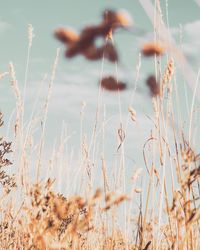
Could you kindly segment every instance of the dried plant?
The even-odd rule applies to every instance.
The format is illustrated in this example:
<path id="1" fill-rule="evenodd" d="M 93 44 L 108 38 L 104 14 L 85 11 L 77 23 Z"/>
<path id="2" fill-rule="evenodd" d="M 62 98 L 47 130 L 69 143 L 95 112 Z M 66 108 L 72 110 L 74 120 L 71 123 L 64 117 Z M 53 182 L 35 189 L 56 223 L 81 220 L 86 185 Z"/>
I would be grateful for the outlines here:
<path id="1" fill-rule="evenodd" d="M 2 138 L 0 138 L 0 183 L 7 193 L 9 193 L 13 187 L 16 187 L 16 185 L 15 181 L 14 176 L 12 176 L 6 173 L 6 172 L 4 169 L 12 164 L 10 160 L 6 156 L 12 152 L 11 147 L 11 142 L 8 142 L 6 141 Z M 1 112 L 0 113 L 0 128 L 3 124 L 3 119 L 2 121 L 3 116 Z"/>
<path id="2" fill-rule="evenodd" d="M 149 88 L 150 92 L 152 96 L 156 96 L 160 95 L 160 87 L 156 80 L 155 76 L 152 75 L 148 77 L 146 81 L 146 83 Z"/>
<path id="3" fill-rule="evenodd" d="M 103 55 L 111 62 L 116 62 L 118 59 L 117 51 L 113 45 L 109 43 L 96 48 L 95 42 L 96 38 L 101 37 L 105 39 L 107 38 L 111 38 L 111 33 L 115 31 L 118 28 L 126 28 L 130 26 L 131 22 L 130 18 L 127 13 L 121 12 L 116 12 L 112 10 L 105 10 L 103 14 L 103 18 L 102 22 L 98 25 L 88 26 L 81 31 L 79 35 L 75 32 L 69 29 L 60 28 L 55 31 L 55 37 L 67 46 L 66 54 L 65 52 L 66 57 L 71 58 L 79 54 L 83 55 L 89 60 L 97 60 L 102 59 Z"/>
<path id="4" fill-rule="evenodd" d="M 147 57 L 157 55 L 155 56 L 160 56 L 164 54 L 165 50 L 165 49 L 161 44 L 157 43 L 148 43 L 144 45 L 141 50 L 142 54 Z"/>
<path id="5" fill-rule="evenodd" d="M 152 43 L 144 46 L 141 51 L 144 56 L 155 56 L 155 75 L 149 76 L 146 82 L 152 97 L 153 111 L 152 117 L 148 116 L 152 124 L 150 134 L 143 147 L 144 164 L 131 175 L 126 176 L 125 145 L 129 133 L 123 123 L 121 107 L 119 107 L 120 121 L 116 128 L 117 136 L 117 145 L 115 149 L 120 159 L 116 164 L 119 168 L 114 173 L 112 168 L 106 165 L 104 145 L 101 153 L 98 152 L 99 134 L 101 134 L 103 143 L 106 135 L 105 128 L 107 123 L 104 112 L 102 122 L 99 127 L 100 108 L 98 108 L 90 145 L 85 135 L 81 134 L 80 162 L 76 162 L 77 168 L 73 167 L 72 161 L 67 161 L 64 149 L 66 145 L 65 133 L 61 134 L 61 144 L 55 148 L 51 161 L 44 164 L 43 158 L 45 143 L 45 129 L 47 125 L 47 114 L 58 61 L 59 49 L 54 63 L 47 96 L 43 110 L 44 116 L 41 122 L 42 131 L 39 143 L 30 143 L 30 151 L 38 150 L 35 163 L 33 158 L 29 163 L 26 158 L 29 153 L 27 146 L 28 136 L 34 136 L 30 126 L 25 137 L 24 110 L 25 98 L 21 98 L 21 93 L 16 79 L 14 67 L 11 62 L 10 66 L 11 86 L 14 91 L 16 99 L 16 114 L 14 144 L 20 146 L 21 151 L 16 147 L 13 153 L 19 153 L 20 161 L 13 162 L 18 169 L 26 166 L 33 165 L 36 176 L 36 180 L 29 178 L 25 171 L 16 174 L 26 178 L 26 182 L 16 185 L 15 177 L 8 174 L 7 168 L 12 164 L 9 156 L 12 152 L 12 143 L 0 137 L 0 183 L 3 189 L 0 208 L 1 212 L 0 227 L 0 249 L 55 250 L 63 250 L 76 249 L 91 250 L 95 249 L 104 250 L 164 250 L 168 249 L 189 250 L 198 250 L 200 243 L 200 155 L 199 150 L 193 143 L 192 134 L 178 127 L 179 121 L 175 111 L 177 104 L 172 97 L 176 88 L 172 89 L 172 77 L 175 73 L 174 59 L 169 59 L 163 73 L 160 65 L 161 55 L 168 52 L 162 44 Z M 101 24 L 86 27 L 78 34 L 72 30 L 63 28 L 56 30 L 55 35 L 66 47 L 66 56 L 71 57 L 80 54 L 91 60 L 97 60 L 104 57 L 117 65 L 119 59 L 112 35 L 118 28 L 129 28 L 131 23 L 127 15 L 122 12 L 107 10 L 103 14 Z M 110 91 L 117 91 L 120 105 L 120 91 L 127 89 L 127 84 L 117 80 L 118 76 L 104 76 L 99 83 L 100 87 Z M 25 87 L 27 82 L 29 55 L 33 37 L 33 27 L 29 24 L 28 31 L 28 57 L 25 78 Z M 138 125 L 138 117 L 136 120 L 136 111 L 131 103 L 126 115 L 133 121 L 132 126 Z M 59 178 L 49 178 L 53 168 L 60 171 L 59 165 L 63 167 Z M 94 43 L 97 37 L 102 37 L 107 42 L 98 48 Z M 155 9 L 156 15 L 162 16 L 160 1 L 155 1 Z M 57 190 L 63 180 L 67 195 Z M 126 193 L 127 180 L 131 182 L 131 189 Z M 141 174 L 142 167 L 146 168 L 146 175 Z M 3 124 L 2 116 L 0 112 L 0 128 Z M 97 162 L 100 158 L 102 165 L 100 170 Z M 61 176 L 65 169 L 67 173 L 67 178 Z M 71 192 L 73 184 L 77 192 Z M 139 78 L 138 67 L 137 71 L 136 82 Z M 83 105 L 81 113 L 82 118 L 85 105 Z M 7 74 L 0 74 L 0 80 Z M 164 94 L 167 88 L 168 99 Z M 98 182 L 93 179 L 96 173 Z M 43 172 L 47 174 L 47 178 L 43 177 Z"/>
<path id="6" fill-rule="evenodd" d="M 117 79 L 116 79 L 112 76 L 106 76 L 102 79 L 101 79 L 100 83 L 101 87 L 107 90 L 112 91 L 119 91 L 117 90 L 121 91 L 126 89 L 126 84 L 122 82 L 118 82 Z"/>

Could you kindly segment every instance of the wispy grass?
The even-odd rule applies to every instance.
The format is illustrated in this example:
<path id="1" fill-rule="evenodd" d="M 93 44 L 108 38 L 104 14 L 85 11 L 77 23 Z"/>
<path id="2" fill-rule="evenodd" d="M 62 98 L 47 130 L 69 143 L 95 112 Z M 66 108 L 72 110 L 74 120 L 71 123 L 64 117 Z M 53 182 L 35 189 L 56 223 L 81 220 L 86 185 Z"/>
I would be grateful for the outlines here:
<path id="1" fill-rule="evenodd" d="M 119 157 L 115 171 L 111 171 L 107 165 L 105 154 L 105 139 L 108 135 L 105 130 L 109 120 L 106 116 L 106 110 L 103 100 L 104 90 L 99 86 L 97 98 L 97 105 L 93 128 L 90 134 L 90 141 L 84 134 L 83 125 L 86 105 L 82 104 L 80 115 L 80 142 L 78 155 L 73 155 L 68 147 L 68 140 L 70 136 L 64 123 L 59 142 L 54 144 L 53 155 L 46 157 L 50 161 L 44 161 L 45 149 L 45 134 L 48 123 L 48 110 L 59 57 L 59 50 L 57 50 L 48 87 L 48 93 L 41 110 L 42 116 L 37 117 L 36 108 L 39 97 L 36 97 L 28 123 L 24 121 L 24 109 L 27 81 L 30 49 L 32 45 L 31 26 L 29 26 L 29 47 L 25 75 L 25 84 L 23 98 L 18 86 L 13 63 L 9 64 L 9 73 L 0 74 L 0 80 L 9 76 L 11 84 L 16 100 L 15 122 L 9 126 L 14 128 L 14 138 L 12 144 L 7 142 L 2 136 L 0 140 L 0 182 L 1 186 L 0 249 L 47 249 L 51 250 L 66 249 L 128 249 L 132 250 L 163 249 L 198 249 L 200 244 L 200 208 L 199 203 L 200 187 L 199 183 L 200 173 L 200 153 L 194 148 L 193 117 L 194 108 L 199 86 L 199 71 L 196 81 L 191 102 L 191 112 L 187 119 L 189 131 L 183 130 L 183 122 L 176 113 L 181 111 L 176 85 L 176 67 L 179 62 L 174 52 L 168 50 L 166 60 L 161 58 L 159 54 L 154 56 L 151 66 L 155 68 L 155 81 L 160 87 L 148 100 L 153 110 L 153 114 L 147 114 L 153 126 L 141 149 L 144 159 L 143 169 L 137 167 L 132 176 L 127 176 L 125 155 L 126 151 L 127 132 L 129 123 L 137 123 L 137 111 L 133 106 L 133 98 L 138 84 L 142 61 L 140 53 L 136 71 L 136 79 L 126 115 L 126 121 L 122 120 L 121 93 L 117 92 L 119 116 L 119 122 L 114 129 L 117 139 L 116 151 Z M 159 6 L 155 5 L 154 21 L 151 15 L 153 10 L 150 1 L 140 1 L 158 29 L 155 33 L 155 43 L 159 38 L 160 28 L 164 22 L 158 18 L 161 14 Z M 13 153 L 13 167 L 17 171 L 13 177 L 6 169 L 12 168 L 9 157 Z M 39 139 L 33 135 L 35 126 L 39 127 L 40 135 Z M 104 68 L 104 56 L 100 75 L 102 80 Z M 118 66 L 116 62 L 115 74 L 118 81 Z M 0 113 L 0 126 L 3 126 L 3 117 Z M 131 187 L 129 193 L 127 186 L 129 180 Z M 73 187 L 80 192 L 72 192 Z M 167 66 L 162 69 L 161 63 Z M 96 177 L 100 182 L 95 183 Z M 42 82 L 46 82 L 45 76 Z"/>

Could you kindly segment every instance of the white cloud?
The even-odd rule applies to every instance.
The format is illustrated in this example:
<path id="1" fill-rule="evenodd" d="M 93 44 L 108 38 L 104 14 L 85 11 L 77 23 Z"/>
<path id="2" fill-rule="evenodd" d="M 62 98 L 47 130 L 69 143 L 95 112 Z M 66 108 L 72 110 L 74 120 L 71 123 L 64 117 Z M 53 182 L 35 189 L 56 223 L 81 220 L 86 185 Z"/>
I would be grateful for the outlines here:
<path id="1" fill-rule="evenodd" d="M 191 23 L 187 23 L 187 24 L 183 26 L 183 42 L 182 47 L 184 52 L 188 58 L 188 59 L 192 60 L 195 65 L 195 62 L 198 67 L 199 65 L 200 47 L 200 32 L 199 34 L 200 26 L 200 20 L 197 20 Z"/>
<path id="2" fill-rule="evenodd" d="M 183 32 L 187 35 L 187 38 L 188 36 L 193 43 L 195 43 L 193 42 L 200 44 L 200 38 L 199 40 L 200 34 L 199 35 L 200 25 L 200 20 L 197 20 L 191 23 L 187 23 L 183 28 Z"/>
<path id="3" fill-rule="evenodd" d="M 199 45 L 199 37 L 200 35 L 198 31 L 199 31 L 200 27 L 200 20 L 196 20 L 196 21 L 190 23 L 186 23 L 185 25 L 177 27 L 174 27 L 170 28 L 172 35 L 176 36 L 178 35 L 179 37 L 181 32 L 182 33 L 183 39 L 191 42 L 192 43 L 198 43 Z"/>
<path id="4" fill-rule="evenodd" d="M 177 41 L 178 45 L 181 37 L 181 46 L 183 51 L 185 55 L 193 66 L 199 66 L 200 46 L 200 32 L 199 34 L 200 26 L 200 20 L 195 20 L 195 21 L 188 23 L 182 26 L 170 28 L 171 34 L 172 34 L 174 38 L 175 36 Z"/>

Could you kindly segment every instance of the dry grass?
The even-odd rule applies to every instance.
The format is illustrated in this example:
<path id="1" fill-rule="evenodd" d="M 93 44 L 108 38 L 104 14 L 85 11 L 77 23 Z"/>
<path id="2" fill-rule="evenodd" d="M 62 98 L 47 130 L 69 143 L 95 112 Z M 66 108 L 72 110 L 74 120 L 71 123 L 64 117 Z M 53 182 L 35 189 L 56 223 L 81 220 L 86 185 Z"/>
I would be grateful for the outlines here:
<path id="1" fill-rule="evenodd" d="M 10 75 L 6 72 L 0 75 L 0 81 L 5 77 L 10 77 L 10 81 L 16 100 L 16 117 L 13 125 L 14 131 L 13 143 L 7 142 L 5 138 L 0 138 L 0 176 L 1 194 L 0 249 L 60 250 L 77 249 L 111 249 L 119 250 L 123 249 L 136 250 L 159 249 L 198 250 L 200 245 L 200 207 L 199 203 L 200 193 L 200 153 L 196 152 L 191 132 L 192 122 L 189 116 L 190 132 L 174 125 L 183 121 L 177 121 L 177 99 L 172 97 L 176 90 L 175 86 L 176 60 L 170 55 L 171 60 L 166 60 L 166 69 L 162 70 L 160 64 L 162 49 L 154 46 L 146 48 L 147 53 L 155 56 L 155 75 L 148 79 L 147 83 L 151 93 L 151 97 L 154 113 L 151 119 L 153 128 L 141 151 L 144 157 L 144 168 L 146 172 L 148 183 L 146 189 L 137 186 L 143 178 L 140 168 L 130 178 L 132 187 L 129 193 L 125 194 L 125 150 L 126 132 L 127 126 L 121 123 L 116 131 L 118 139 L 117 151 L 120 157 L 116 182 L 111 185 L 111 175 L 108 171 L 103 153 L 97 155 L 97 137 L 99 125 L 103 127 L 102 138 L 105 136 L 104 132 L 105 120 L 99 122 L 100 110 L 98 106 L 91 142 L 81 134 L 80 163 L 77 173 L 77 177 L 81 171 L 80 180 L 80 194 L 72 194 L 64 195 L 56 190 L 55 183 L 60 183 L 61 179 L 50 178 L 50 170 L 57 167 L 56 163 L 63 160 L 65 156 L 64 150 L 66 139 L 63 131 L 61 144 L 54 153 L 49 165 L 43 163 L 45 132 L 49 103 L 59 55 L 59 50 L 54 63 L 47 96 L 42 111 L 42 117 L 38 118 L 32 113 L 30 122 L 26 127 L 24 121 L 24 105 L 28 70 L 29 56 L 32 44 L 33 28 L 29 24 L 29 45 L 25 78 L 25 87 L 23 99 L 18 85 L 13 64 L 11 62 L 9 68 Z M 99 158 L 102 162 L 101 171 L 103 185 L 96 189 L 93 184 L 95 157 Z M 42 127 L 41 135 L 39 141 L 34 144 L 32 140 L 34 128 L 33 123 L 38 120 Z M 35 178 L 31 177 L 31 164 L 28 156 L 33 149 L 37 148 L 36 163 L 33 163 L 36 174 Z M 127 115 L 133 123 L 137 122 L 136 112 L 131 103 Z M 118 91 L 120 113 L 120 86 L 126 86 L 114 79 L 113 85 Z M 74 39 L 74 34 L 64 33 L 59 34 L 61 40 Z M 12 168 L 11 164 L 10 155 L 13 156 L 13 164 L 16 171 L 15 175 L 10 174 L 8 169 Z M 68 175 L 68 187 L 75 182 L 75 175 Z M 0 113 L 0 126 L 3 126 L 3 117 Z M 108 89 L 107 84 L 102 81 L 101 86 Z M 99 87 L 99 99 L 103 92 Z M 123 16 L 118 15 L 118 19 L 123 21 Z M 81 112 L 81 120 L 84 112 L 84 106 Z M 42 174 L 47 171 L 46 180 Z M 137 70 L 139 75 L 140 62 Z M 193 97 L 192 104 L 193 109 L 194 103 Z M 135 204 L 139 204 L 136 209 Z"/>

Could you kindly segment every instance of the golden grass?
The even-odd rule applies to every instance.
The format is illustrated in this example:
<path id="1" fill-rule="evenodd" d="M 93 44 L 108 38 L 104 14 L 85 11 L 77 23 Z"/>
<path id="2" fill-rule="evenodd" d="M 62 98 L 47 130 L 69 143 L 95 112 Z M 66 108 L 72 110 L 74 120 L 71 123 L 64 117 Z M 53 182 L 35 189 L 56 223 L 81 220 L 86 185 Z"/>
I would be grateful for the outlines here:
<path id="1" fill-rule="evenodd" d="M 111 185 L 111 175 L 108 171 L 103 153 L 98 156 L 102 163 L 102 170 L 103 185 L 96 189 L 92 184 L 96 151 L 96 147 L 100 110 L 98 106 L 91 142 L 87 143 L 86 139 L 81 133 L 80 164 L 80 169 L 82 173 L 81 185 L 82 193 L 65 195 L 57 191 L 53 183 L 62 181 L 48 176 L 49 167 L 43 164 L 42 158 L 44 151 L 45 131 L 49 104 L 59 56 L 58 50 L 54 62 L 46 100 L 42 111 L 43 115 L 40 121 L 42 128 L 40 139 L 35 145 L 30 143 L 33 133 L 30 123 L 26 128 L 24 121 L 24 102 L 17 81 L 13 64 L 9 64 L 9 75 L 6 71 L 0 75 L 0 80 L 9 76 L 11 85 L 16 99 L 16 116 L 14 124 L 14 135 L 12 144 L 4 138 L 0 138 L 0 182 L 2 189 L 1 195 L 0 244 L 0 249 L 32 249 L 45 250 L 92 249 L 109 250 L 114 249 L 119 250 L 123 249 L 136 250 L 159 249 L 198 250 L 200 245 L 200 210 L 199 201 L 200 187 L 199 183 L 200 175 L 200 153 L 195 151 L 191 130 L 192 126 L 190 121 L 189 137 L 187 132 L 175 126 L 177 119 L 176 115 L 177 107 L 173 95 L 176 90 L 174 86 L 175 82 L 175 61 L 172 56 L 166 63 L 166 69 L 162 70 L 159 63 L 161 58 L 156 56 L 155 47 L 153 53 L 155 57 L 156 76 L 149 80 L 148 84 L 152 97 L 152 104 L 154 112 L 152 120 L 153 128 L 141 151 L 144 157 L 144 168 L 146 172 L 148 183 L 145 189 L 137 185 L 144 178 L 139 168 L 130 179 L 132 184 L 131 191 L 126 194 L 125 189 L 126 184 L 125 177 L 124 143 L 126 139 L 126 132 L 127 126 L 121 123 L 116 131 L 118 139 L 117 151 L 120 155 L 118 176 L 115 184 Z M 30 152 L 33 148 L 37 148 L 37 160 L 34 165 L 36 173 L 35 179 L 31 178 L 28 158 Z M 25 76 L 25 89 L 27 80 L 29 57 L 33 35 L 33 28 L 29 24 L 29 46 L 27 64 Z M 127 115 L 133 123 L 137 122 L 136 112 L 131 103 Z M 57 153 L 60 160 L 63 156 L 64 140 L 62 141 Z M 11 175 L 8 170 L 12 167 L 12 163 L 16 169 L 15 175 Z M 69 176 L 66 182 L 74 183 L 74 176 Z M 0 113 L 0 126 L 3 126 L 3 117 Z M 41 174 L 44 169 L 47 174 L 46 179 Z M 13 162 L 9 159 L 10 155 L 14 155 Z M 137 209 L 132 205 L 140 203 Z M 31 116 L 31 123 L 36 118 Z M 138 75 L 141 61 L 137 69 Z M 105 125 L 104 119 L 102 123 L 103 129 Z M 118 90 L 120 86 L 115 82 Z M 118 20 L 123 21 L 119 15 Z M 117 192 L 116 187 L 122 191 Z M 120 95 L 118 91 L 120 107 Z M 192 108 L 195 104 L 193 99 Z M 52 159 L 51 164 L 55 164 Z M 82 109 L 81 120 L 83 115 Z"/>

